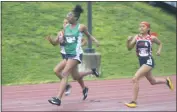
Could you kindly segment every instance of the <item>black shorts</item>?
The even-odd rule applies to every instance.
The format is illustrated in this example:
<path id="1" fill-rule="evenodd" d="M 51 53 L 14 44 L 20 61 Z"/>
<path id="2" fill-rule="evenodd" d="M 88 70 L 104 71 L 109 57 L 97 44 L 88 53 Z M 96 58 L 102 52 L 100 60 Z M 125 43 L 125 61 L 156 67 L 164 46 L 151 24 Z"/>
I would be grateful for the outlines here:
<path id="1" fill-rule="evenodd" d="M 83 54 L 75 55 L 69 54 L 65 54 L 61 53 L 62 58 L 67 60 L 70 59 L 74 59 L 79 61 L 80 64 L 82 61 Z"/>
<path id="2" fill-rule="evenodd" d="M 144 64 L 145 64 L 152 67 L 153 69 L 155 65 L 154 60 L 152 56 L 148 56 L 150 57 L 139 57 L 139 61 L 140 67 Z"/>
<path id="3" fill-rule="evenodd" d="M 66 54 L 61 53 L 62 59 L 66 59 Z"/>

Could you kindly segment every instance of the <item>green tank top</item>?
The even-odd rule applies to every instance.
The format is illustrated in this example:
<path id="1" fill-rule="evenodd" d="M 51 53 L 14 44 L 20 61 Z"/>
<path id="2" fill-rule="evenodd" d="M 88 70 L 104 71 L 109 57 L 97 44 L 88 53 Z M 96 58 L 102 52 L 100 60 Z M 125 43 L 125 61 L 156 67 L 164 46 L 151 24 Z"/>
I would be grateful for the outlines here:
<path id="1" fill-rule="evenodd" d="M 75 27 L 71 29 L 71 24 L 67 25 L 65 28 L 64 33 L 65 45 L 64 47 L 66 54 L 70 54 L 75 55 L 79 54 L 82 50 L 81 45 L 82 34 L 79 30 L 79 28 L 80 24 L 78 23 Z"/>

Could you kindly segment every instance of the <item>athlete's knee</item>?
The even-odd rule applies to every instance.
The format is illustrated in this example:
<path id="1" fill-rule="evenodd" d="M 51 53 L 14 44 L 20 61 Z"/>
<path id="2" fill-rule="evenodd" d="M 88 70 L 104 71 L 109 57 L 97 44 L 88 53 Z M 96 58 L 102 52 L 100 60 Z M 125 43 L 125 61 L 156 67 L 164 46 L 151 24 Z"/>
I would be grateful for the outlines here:
<path id="1" fill-rule="evenodd" d="M 56 75 L 57 74 L 60 72 L 55 68 L 54 67 L 53 71 Z"/>
<path id="2" fill-rule="evenodd" d="M 74 77 L 73 76 L 73 80 L 78 80 L 78 78 Z"/>
<path id="3" fill-rule="evenodd" d="M 64 78 L 68 77 L 69 73 L 64 71 L 62 72 L 61 73 L 61 77 Z"/>
<path id="4" fill-rule="evenodd" d="M 61 78 L 60 73 L 61 75 L 61 72 L 54 68 L 53 71 L 57 77 Z"/>
<path id="5" fill-rule="evenodd" d="M 133 83 L 138 83 L 139 81 L 137 77 L 133 77 L 132 80 Z"/>
<path id="6" fill-rule="evenodd" d="M 81 79 L 81 77 L 79 73 L 80 72 L 72 71 L 71 75 L 72 75 L 73 80 L 77 80 Z"/>
<path id="7" fill-rule="evenodd" d="M 73 76 L 73 80 L 80 80 L 82 78 L 79 76 Z"/>
<path id="8" fill-rule="evenodd" d="M 60 74 L 56 74 L 56 76 L 60 79 L 62 79 L 61 72 Z"/>
<path id="9" fill-rule="evenodd" d="M 149 81 L 151 85 L 155 85 L 156 84 L 156 80 L 151 80 Z"/>

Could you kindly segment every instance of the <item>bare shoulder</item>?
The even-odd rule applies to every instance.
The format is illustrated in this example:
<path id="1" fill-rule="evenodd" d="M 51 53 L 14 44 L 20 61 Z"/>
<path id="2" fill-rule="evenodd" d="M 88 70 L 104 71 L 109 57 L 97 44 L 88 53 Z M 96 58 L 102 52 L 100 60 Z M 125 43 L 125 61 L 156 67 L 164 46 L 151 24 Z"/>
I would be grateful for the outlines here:
<path id="1" fill-rule="evenodd" d="M 64 28 L 67 28 L 65 27 L 69 26 L 69 24 L 68 22 L 65 26 L 64 24 Z"/>
<path id="2" fill-rule="evenodd" d="M 152 35 L 151 37 L 152 39 L 157 38 L 157 37 Z"/>
<path id="3" fill-rule="evenodd" d="M 83 24 L 80 24 L 80 27 L 87 27 Z"/>
<path id="4" fill-rule="evenodd" d="M 80 31 L 82 31 L 86 30 L 86 28 L 87 28 L 84 24 L 80 24 L 80 29 L 79 27 Z"/>
<path id="5" fill-rule="evenodd" d="M 156 41 L 158 38 L 155 36 L 151 36 L 152 41 Z"/>

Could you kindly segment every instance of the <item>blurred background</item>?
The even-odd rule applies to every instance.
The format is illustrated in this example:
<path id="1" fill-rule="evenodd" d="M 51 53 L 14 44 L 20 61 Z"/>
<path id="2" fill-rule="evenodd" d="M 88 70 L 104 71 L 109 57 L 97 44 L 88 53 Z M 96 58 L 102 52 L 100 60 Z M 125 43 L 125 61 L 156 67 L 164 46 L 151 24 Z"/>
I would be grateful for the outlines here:
<path id="1" fill-rule="evenodd" d="M 54 75 L 53 69 L 55 66 L 61 59 L 59 46 L 54 47 L 44 38 L 48 35 L 56 36 L 57 32 L 62 29 L 63 20 L 68 12 L 72 10 L 76 4 L 82 5 L 84 12 L 81 16 L 79 22 L 88 25 L 87 14 L 87 2 L 1 2 L 2 38 L 2 85 L 27 84 L 57 82 L 58 82 L 58 78 Z M 100 47 L 96 48 L 94 43 L 93 47 L 97 52 L 101 53 L 101 63 L 102 73 L 101 78 L 97 79 L 93 77 L 86 77 L 85 80 L 100 80 L 132 77 L 138 68 L 139 66 L 138 60 L 136 56 L 135 49 L 129 52 L 126 47 L 126 40 L 129 35 L 134 35 L 138 33 L 138 26 L 141 21 L 148 21 L 151 25 L 152 31 L 158 33 L 158 37 L 162 42 L 164 44 L 160 58 L 155 55 L 157 47 L 155 44 L 153 47 L 153 53 L 156 65 L 152 73 L 156 76 L 159 76 L 176 74 L 176 12 L 176 2 L 92 2 L 92 33 L 100 42 Z M 83 47 L 87 49 L 87 46 Z"/>

